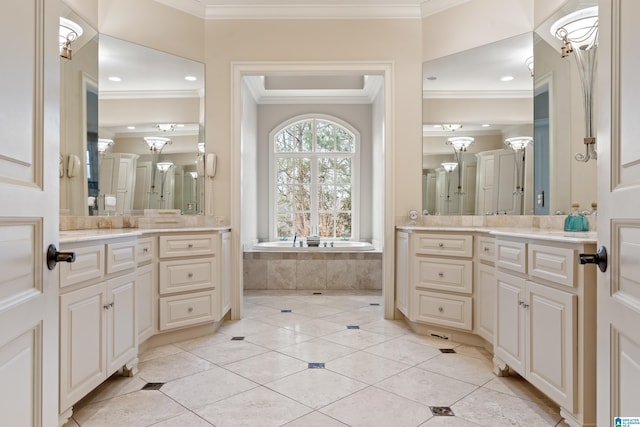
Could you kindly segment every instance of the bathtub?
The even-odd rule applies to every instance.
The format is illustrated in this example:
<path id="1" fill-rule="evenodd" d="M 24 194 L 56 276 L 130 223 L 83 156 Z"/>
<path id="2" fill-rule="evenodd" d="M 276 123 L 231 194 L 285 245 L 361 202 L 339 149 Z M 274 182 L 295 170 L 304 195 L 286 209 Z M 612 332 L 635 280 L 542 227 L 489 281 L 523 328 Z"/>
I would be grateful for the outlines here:
<path id="1" fill-rule="evenodd" d="M 322 241 L 318 247 L 308 247 L 303 239 L 303 246 L 299 247 L 299 241 L 294 248 L 293 241 L 274 241 L 257 243 L 252 246 L 252 250 L 257 251 L 293 252 L 303 251 L 318 252 L 322 252 L 326 251 L 331 252 L 349 252 L 372 251 L 376 248 L 369 242 L 350 241 L 343 241 L 339 240 L 335 241 Z"/>

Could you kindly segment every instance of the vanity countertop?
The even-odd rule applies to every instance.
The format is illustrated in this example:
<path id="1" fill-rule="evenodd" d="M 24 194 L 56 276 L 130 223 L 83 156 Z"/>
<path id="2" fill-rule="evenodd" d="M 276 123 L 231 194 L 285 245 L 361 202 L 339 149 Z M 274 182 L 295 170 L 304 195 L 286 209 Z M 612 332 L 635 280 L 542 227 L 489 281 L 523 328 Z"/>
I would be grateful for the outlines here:
<path id="1" fill-rule="evenodd" d="M 175 233 L 198 232 L 210 231 L 213 232 L 221 232 L 228 231 L 230 227 L 208 227 L 204 226 L 202 227 L 164 228 L 152 228 L 148 229 L 132 228 L 110 229 L 93 229 L 71 230 L 60 231 L 59 236 L 59 242 L 62 244 L 83 242 L 96 240 L 113 239 L 125 237 L 139 236 L 147 234 L 160 233 Z"/>
<path id="2" fill-rule="evenodd" d="M 485 233 L 499 237 L 503 237 L 533 239 L 572 243 L 597 243 L 597 234 L 595 231 L 585 232 L 567 232 L 563 230 L 544 229 L 534 228 L 518 228 L 498 227 L 446 226 L 438 225 L 440 226 L 397 226 L 396 229 L 406 231 L 434 231 L 457 232 L 472 232 Z"/>

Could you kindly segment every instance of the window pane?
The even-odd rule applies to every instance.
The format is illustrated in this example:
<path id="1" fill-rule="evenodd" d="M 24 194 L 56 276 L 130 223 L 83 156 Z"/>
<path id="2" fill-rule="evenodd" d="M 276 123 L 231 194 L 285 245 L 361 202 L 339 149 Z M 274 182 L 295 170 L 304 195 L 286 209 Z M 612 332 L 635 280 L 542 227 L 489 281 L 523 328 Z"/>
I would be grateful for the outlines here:
<path id="1" fill-rule="evenodd" d="M 308 158 L 277 158 L 278 165 L 277 182 L 279 184 L 293 184 L 298 183 L 305 184 L 311 182 L 311 160 Z"/>
<path id="2" fill-rule="evenodd" d="M 336 158 L 335 161 L 335 182 L 338 184 L 351 184 L 352 167 L 350 158 Z"/>
<path id="3" fill-rule="evenodd" d="M 295 226 L 296 231 L 298 236 L 306 236 L 310 235 L 311 226 L 310 221 L 310 212 L 298 212 L 294 214 Z"/>
<path id="4" fill-rule="evenodd" d="M 341 186 L 335 188 L 335 211 L 349 211 L 352 209 L 351 186 Z"/>
<path id="5" fill-rule="evenodd" d="M 278 214 L 277 219 L 277 237 L 290 237 L 294 235 L 294 219 L 293 214 L 289 213 L 290 214 Z"/>
<path id="6" fill-rule="evenodd" d="M 336 238 L 351 238 L 351 225 L 352 217 L 350 213 L 341 213 L 337 215 L 336 222 Z"/>
<path id="7" fill-rule="evenodd" d="M 318 210 L 323 211 L 329 211 L 333 212 L 336 208 L 335 193 L 335 187 L 333 186 L 321 185 L 323 186 L 319 186 L 318 193 Z"/>
<path id="8" fill-rule="evenodd" d="M 331 158 L 320 158 L 318 161 L 318 169 L 319 171 L 318 182 L 322 184 L 329 184 L 335 182 L 334 176 L 335 164 L 335 159 Z"/>
<path id="9" fill-rule="evenodd" d="M 335 129 L 336 151 L 341 152 L 355 152 L 354 138 L 350 133 L 343 129 L 339 127 Z"/>
<path id="10" fill-rule="evenodd" d="M 312 151 L 312 135 L 313 137 L 312 121 L 305 121 L 296 123 L 288 127 L 277 135 L 276 134 L 274 148 L 276 152 L 307 152 Z"/>
<path id="11" fill-rule="evenodd" d="M 335 237 L 334 234 L 334 214 L 319 214 L 319 221 L 318 232 L 321 237 L 327 238 L 327 237 L 331 238 Z"/>
<path id="12" fill-rule="evenodd" d="M 317 125 L 316 136 L 317 146 L 316 151 L 320 152 L 335 151 L 335 137 L 334 126 L 330 123 L 322 121 L 317 121 Z"/>

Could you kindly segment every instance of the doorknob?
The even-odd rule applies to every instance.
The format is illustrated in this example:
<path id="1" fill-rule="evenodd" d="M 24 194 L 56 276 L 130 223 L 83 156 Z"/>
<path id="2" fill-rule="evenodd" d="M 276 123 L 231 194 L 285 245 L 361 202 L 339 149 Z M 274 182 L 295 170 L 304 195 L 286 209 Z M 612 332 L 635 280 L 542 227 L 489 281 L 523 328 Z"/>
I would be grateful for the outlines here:
<path id="1" fill-rule="evenodd" d="M 579 260 L 580 264 L 597 264 L 601 272 L 605 272 L 607 268 L 607 251 L 605 246 L 601 246 L 598 250 L 596 254 L 579 254 Z"/>
<path id="2" fill-rule="evenodd" d="M 53 270 L 58 262 L 66 262 L 70 263 L 75 262 L 76 258 L 76 254 L 73 252 L 59 252 L 54 244 L 50 244 L 47 251 L 47 266 L 49 270 Z"/>

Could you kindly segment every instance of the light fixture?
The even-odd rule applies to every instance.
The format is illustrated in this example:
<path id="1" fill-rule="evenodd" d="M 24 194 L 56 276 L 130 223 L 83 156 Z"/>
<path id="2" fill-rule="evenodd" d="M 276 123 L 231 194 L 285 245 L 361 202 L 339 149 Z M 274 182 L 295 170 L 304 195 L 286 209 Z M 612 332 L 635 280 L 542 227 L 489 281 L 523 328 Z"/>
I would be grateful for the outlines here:
<path id="1" fill-rule="evenodd" d="M 528 145 L 533 143 L 533 138 L 525 136 L 507 138 L 504 143 L 515 151 L 515 164 L 516 170 L 514 195 L 520 196 L 520 213 L 523 213 L 524 207 L 524 174 L 525 150 Z"/>
<path id="2" fill-rule="evenodd" d="M 172 131 L 175 129 L 176 125 L 172 123 L 166 123 L 164 124 L 157 124 L 156 126 L 159 130 L 163 132 Z"/>
<path id="3" fill-rule="evenodd" d="M 461 128 L 462 128 L 462 124 L 441 124 L 442 128 L 446 130 L 453 131 L 457 130 Z"/>
<path id="4" fill-rule="evenodd" d="M 114 144 L 114 142 L 112 139 L 100 138 L 98 139 L 97 148 L 99 153 L 104 153 L 110 146 Z"/>
<path id="5" fill-rule="evenodd" d="M 467 149 L 474 141 L 474 137 L 450 137 L 446 142 L 447 145 L 451 145 L 453 148 L 458 171 L 458 190 L 456 194 L 460 195 L 464 195 L 462 188 L 462 171 L 463 153 L 467 151 Z"/>
<path id="6" fill-rule="evenodd" d="M 189 75 L 187 77 L 186 75 L 184 79 L 187 81 L 197 81 L 197 77 Z"/>
<path id="7" fill-rule="evenodd" d="M 144 141 L 146 142 L 149 147 L 151 151 L 157 152 L 159 153 L 167 144 L 171 144 L 171 140 L 169 138 L 161 137 L 157 137 L 152 136 L 148 137 L 144 137 Z"/>
<path id="8" fill-rule="evenodd" d="M 447 173 L 446 176 L 446 189 L 445 202 L 451 202 L 451 194 L 450 189 L 451 179 L 450 175 L 457 167 L 459 163 L 451 162 L 444 162 L 440 164 Z M 446 214 L 450 213 L 450 207 L 448 203 L 446 206 Z"/>
<path id="9" fill-rule="evenodd" d="M 455 170 L 457 166 L 457 163 L 453 162 L 445 162 L 441 163 L 441 165 L 445 170 L 447 172 L 451 172 Z"/>
<path id="10" fill-rule="evenodd" d="M 197 146 L 198 148 L 198 154 L 204 154 L 205 150 L 205 143 L 203 142 L 198 142 Z"/>
<path id="11" fill-rule="evenodd" d="M 515 77 L 508 75 L 500 78 L 500 79 L 502 82 L 506 82 L 513 81 Z"/>
<path id="12" fill-rule="evenodd" d="M 158 162 L 157 165 L 157 169 L 161 172 L 163 173 L 168 171 L 173 165 L 173 163 L 171 162 Z"/>
<path id="13" fill-rule="evenodd" d="M 574 53 L 582 87 L 584 106 L 586 136 L 583 138 L 586 149 L 585 154 L 579 153 L 575 155 L 576 160 L 583 162 L 597 158 L 597 153 L 595 149 L 595 138 L 593 128 L 593 97 L 597 59 L 598 31 L 598 7 L 594 6 L 576 11 L 565 16 L 554 23 L 550 28 L 551 34 L 562 41 L 563 45 L 561 49 L 562 58 Z"/>
<path id="14" fill-rule="evenodd" d="M 194 180 L 198 178 L 198 172 L 194 171 L 188 173 L 190 173 L 190 174 Z"/>
<path id="15" fill-rule="evenodd" d="M 527 67 L 530 73 L 531 77 L 534 77 L 534 56 L 530 56 L 525 60 L 525 64 Z"/>
<path id="16" fill-rule="evenodd" d="M 75 41 L 83 34 L 83 30 L 81 26 L 75 22 L 63 17 L 60 17 L 59 26 L 59 52 L 61 57 L 71 60 L 72 56 L 71 42 Z"/>

